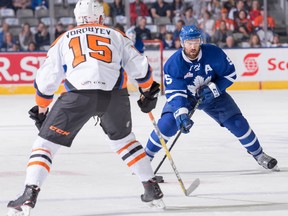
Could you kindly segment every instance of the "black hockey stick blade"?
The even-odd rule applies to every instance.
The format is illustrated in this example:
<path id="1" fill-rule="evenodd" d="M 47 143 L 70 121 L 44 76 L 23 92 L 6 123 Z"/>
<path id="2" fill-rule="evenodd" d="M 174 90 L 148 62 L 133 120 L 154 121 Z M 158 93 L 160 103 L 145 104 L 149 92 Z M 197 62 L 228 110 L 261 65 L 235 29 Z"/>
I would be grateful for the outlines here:
<path id="1" fill-rule="evenodd" d="M 200 179 L 198 178 L 194 180 L 190 186 L 186 191 L 186 196 L 189 196 L 192 192 L 196 190 L 200 184 Z"/>

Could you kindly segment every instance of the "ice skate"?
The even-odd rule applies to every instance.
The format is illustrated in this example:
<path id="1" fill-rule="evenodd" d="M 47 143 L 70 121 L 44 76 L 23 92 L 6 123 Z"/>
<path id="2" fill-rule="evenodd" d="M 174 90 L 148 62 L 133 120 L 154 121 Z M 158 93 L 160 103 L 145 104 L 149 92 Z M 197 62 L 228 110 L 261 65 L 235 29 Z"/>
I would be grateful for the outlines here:
<path id="1" fill-rule="evenodd" d="M 150 207 L 163 208 L 161 209 L 165 208 L 165 205 L 162 199 L 163 195 L 163 194 L 157 182 L 155 177 L 146 182 L 142 182 L 145 190 L 144 194 L 141 195 L 141 200 L 147 204 Z"/>
<path id="2" fill-rule="evenodd" d="M 272 171 L 280 171 L 280 170 L 277 165 L 277 163 L 278 163 L 276 159 L 268 155 L 263 152 L 263 153 L 255 157 L 254 156 L 255 160 L 259 163 L 258 164 L 266 169 L 268 169 Z"/>
<path id="3" fill-rule="evenodd" d="M 34 208 L 34 207 L 36 203 L 38 194 L 40 190 L 40 188 L 34 185 L 26 185 L 26 187 L 23 194 L 18 198 L 15 200 L 9 202 L 7 206 L 9 210 L 8 211 L 7 216 L 29 216 L 30 214 L 31 209 Z"/>

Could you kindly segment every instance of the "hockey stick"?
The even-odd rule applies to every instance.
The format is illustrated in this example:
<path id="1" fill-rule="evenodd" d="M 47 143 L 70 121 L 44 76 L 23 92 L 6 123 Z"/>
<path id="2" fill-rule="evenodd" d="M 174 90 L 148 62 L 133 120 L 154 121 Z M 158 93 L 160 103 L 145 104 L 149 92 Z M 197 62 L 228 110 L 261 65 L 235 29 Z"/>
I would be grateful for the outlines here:
<path id="1" fill-rule="evenodd" d="M 169 149 L 169 153 L 179 138 L 182 132 L 181 133 L 181 129 L 176 136 Z M 189 115 L 190 119 L 198 107 L 201 102 L 201 99 L 199 99 L 193 109 Z M 157 167 L 154 172 L 154 174 L 156 174 L 162 165 L 165 160 L 167 156 L 166 154 L 165 154 L 162 160 Z"/>
<path id="2" fill-rule="evenodd" d="M 199 178 L 198 178 L 192 183 L 188 189 L 186 189 L 178 171 L 173 160 L 165 142 L 165 141 L 161 134 L 156 122 L 152 113 L 153 112 L 149 112 L 148 114 L 158 136 L 161 144 L 164 149 L 172 167 L 180 185 L 186 197 L 187 196 L 188 196 L 199 186 L 200 182 Z"/>

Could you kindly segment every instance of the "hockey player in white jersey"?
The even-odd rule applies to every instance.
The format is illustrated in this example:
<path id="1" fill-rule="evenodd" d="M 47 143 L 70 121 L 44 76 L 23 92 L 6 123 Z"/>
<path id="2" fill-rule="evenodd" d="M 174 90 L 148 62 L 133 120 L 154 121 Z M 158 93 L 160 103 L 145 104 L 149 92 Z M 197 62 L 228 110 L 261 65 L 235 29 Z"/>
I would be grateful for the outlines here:
<path id="1" fill-rule="evenodd" d="M 111 147 L 122 159 L 143 184 L 145 193 L 141 195 L 141 201 L 154 205 L 164 207 L 162 200 L 163 195 L 159 186 L 156 181 L 149 159 L 142 146 L 136 139 L 132 131 L 129 95 L 126 86 L 127 77 L 126 73 L 137 81 L 141 94 L 138 104 L 143 112 L 149 112 L 156 107 L 159 84 L 153 81 L 151 70 L 146 57 L 140 54 L 135 48 L 132 41 L 123 34 L 117 31 L 102 25 L 104 19 L 103 6 L 95 0 L 78 0 L 74 11 L 77 27 L 68 31 L 55 40 L 48 51 L 46 60 L 37 72 L 35 82 L 37 106 L 33 107 L 29 112 L 39 130 L 39 134 L 33 145 L 26 172 L 25 187 L 24 193 L 16 199 L 8 203 L 8 215 L 29 215 L 31 210 L 35 205 L 39 191 L 50 171 L 53 158 L 61 146 L 70 147 L 74 138 L 88 120 L 93 116 L 99 116 L 101 126 L 111 141 Z M 52 101 L 54 94 L 64 79 L 65 92 L 61 94 L 49 112 L 48 107 Z"/>
<path id="2" fill-rule="evenodd" d="M 181 44 L 183 48 L 175 52 L 167 61 L 164 66 L 164 75 L 165 93 L 167 101 L 163 109 L 161 117 L 157 124 L 166 142 L 180 130 L 184 133 L 189 133 L 190 129 L 193 125 L 193 121 L 189 118 L 189 113 L 193 110 L 199 99 L 203 100 L 198 108 L 202 110 L 211 117 L 221 126 L 229 130 L 239 141 L 246 150 L 254 157 L 258 164 L 267 169 L 272 170 L 278 170 L 277 165 L 277 160 L 264 153 L 259 141 L 256 135 L 249 125 L 235 102 L 226 90 L 236 80 L 236 73 L 234 65 L 224 52 L 223 50 L 213 45 L 206 44 L 202 44 L 201 33 L 196 26 L 184 26 L 180 33 Z M 152 132 L 145 148 L 146 153 L 152 158 L 162 147 L 155 131 Z"/>

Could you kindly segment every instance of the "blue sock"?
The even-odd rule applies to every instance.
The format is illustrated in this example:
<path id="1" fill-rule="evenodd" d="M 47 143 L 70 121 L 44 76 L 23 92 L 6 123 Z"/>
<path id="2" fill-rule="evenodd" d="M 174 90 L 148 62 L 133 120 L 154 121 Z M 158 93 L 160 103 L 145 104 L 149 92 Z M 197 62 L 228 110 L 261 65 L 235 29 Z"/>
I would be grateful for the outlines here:
<path id="1" fill-rule="evenodd" d="M 178 129 L 176 123 L 173 113 L 166 113 L 162 115 L 157 124 L 162 135 L 166 143 L 168 142 L 169 138 L 175 135 Z M 147 155 L 151 158 L 153 158 L 156 153 L 162 148 L 162 146 L 157 135 L 155 131 L 153 130 L 146 145 L 145 150 Z"/>
<path id="2" fill-rule="evenodd" d="M 262 147 L 261 147 L 257 137 L 254 132 L 250 127 L 246 119 L 240 114 L 232 117 L 223 123 L 224 127 L 226 127 L 231 133 L 235 135 L 242 145 L 246 148 L 248 152 L 252 154 L 254 157 L 259 155 L 263 152 Z"/>

